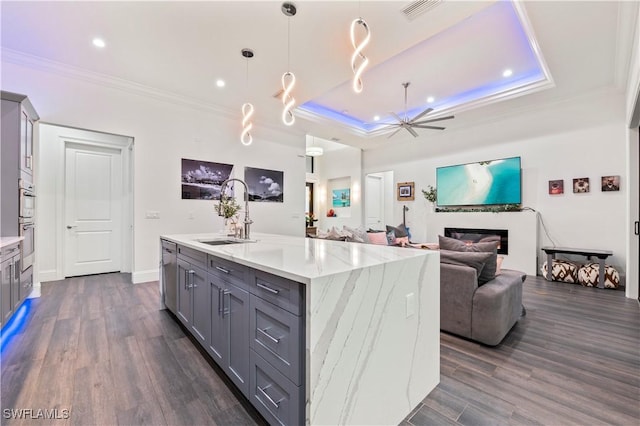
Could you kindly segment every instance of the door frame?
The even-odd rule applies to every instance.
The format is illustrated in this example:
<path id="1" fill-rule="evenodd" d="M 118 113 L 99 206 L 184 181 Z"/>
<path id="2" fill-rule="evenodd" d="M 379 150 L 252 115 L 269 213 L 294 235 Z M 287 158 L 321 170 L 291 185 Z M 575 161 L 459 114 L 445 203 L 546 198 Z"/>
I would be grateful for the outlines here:
<path id="1" fill-rule="evenodd" d="M 56 184 L 58 194 L 63 194 L 56 200 L 56 227 L 59 237 L 56 243 L 57 247 L 56 266 L 58 279 L 63 279 L 65 275 L 65 263 L 66 253 L 65 240 L 62 236 L 62 230 L 66 227 L 65 216 L 65 210 L 66 196 L 65 192 L 66 152 L 69 145 L 107 148 L 120 151 L 122 165 L 122 196 L 121 215 L 122 219 L 121 230 L 121 272 L 131 273 L 134 268 L 134 230 L 133 226 L 134 200 L 133 174 L 134 156 L 134 138 L 132 137 L 50 123 L 45 124 L 59 128 L 58 138 L 60 143 L 58 166 L 58 177 Z M 120 140 L 109 140 L 115 137 Z"/>

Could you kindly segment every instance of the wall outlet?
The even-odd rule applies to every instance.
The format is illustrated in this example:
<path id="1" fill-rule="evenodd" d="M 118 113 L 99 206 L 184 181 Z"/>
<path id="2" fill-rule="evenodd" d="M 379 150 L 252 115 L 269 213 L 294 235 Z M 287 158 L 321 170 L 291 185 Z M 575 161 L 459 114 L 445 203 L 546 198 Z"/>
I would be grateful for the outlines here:
<path id="1" fill-rule="evenodd" d="M 415 314 L 415 297 L 414 293 L 410 293 L 406 295 L 406 317 L 409 318 Z"/>
<path id="2" fill-rule="evenodd" d="M 160 214 L 159 211 L 146 211 L 145 219 L 158 219 L 160 218 Z"/>

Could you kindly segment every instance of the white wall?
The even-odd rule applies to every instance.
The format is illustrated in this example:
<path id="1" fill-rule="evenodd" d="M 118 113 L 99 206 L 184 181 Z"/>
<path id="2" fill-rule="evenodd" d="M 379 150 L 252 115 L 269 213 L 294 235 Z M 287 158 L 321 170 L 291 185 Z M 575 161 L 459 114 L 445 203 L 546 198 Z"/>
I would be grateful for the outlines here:
<path id="1" fill-rule="evenodd" d="M 539 212 L 554 242 L 559 246 L 613 250 L 614 256 L 607 261 L 624 273 L 627 264 L 626 225 L 620 218 L 628 208 L 625 187 L 628 183 L 626 168 L 626 127 L 624 121 L 624 103 L 622 93 L 601 93 L 552 106 L 539 110 L 497 119 L 438 138 L 426 136 L 393 147 L 363 152 L 363 173 L 392 169 L 396 181 L 415 181 L 417 197 L 406 217 L 415 241 L 426 241 L 426 211 L 427 203 L 420 190 L 430 184 L 435 185 L 435 167 L 515 156 L 522 156 L 523 182 L 523 205 Z M 605 175 L 620 175 L 623 189 L 619 192 L 601 192 L 599 186 L 600 178 Z M 434 155 L 441 144 L 457 140 L 476 147 L 451 154 Z M 570 179 L 589 176 L 593 190 L 587 194 L 572 194 Z M 548 180 L 565 179 L 565 195 L 552 197 L 548 195 Z M 539 245 L 548 245 L 550 241 L 539 226 Z M 401 221 L 401 210 L 398 206 L 393 223 Z M 460 226 L 473 224 L 473 213 L 468 213 L 469 223 Z M 464 119 L 464 114 L 455 119 Z"/>
<path id="2" fill-rule="evenodd" d="M 356 227 L 363 223 L 362 213 L 362 173 L 361 164 L 362 150 L 346 146 L 343 148 L 329 151 L 325 151 L 324 155 L 315 158 L 316 174 L 319 180 L 316 191 L 314 211 L 317 219 L 316 226 L 321 230 L 326 230 L 335 227 L 341 230 L 343 226 Z M 350 207 L 336 208 L 331 206 L 332 189 L 341 189 L 350 188 L 351 201 Z M 336 217 L 327 217 L 326 215 L 329 209 L 334 209 L 337 215 Z"/>
<path id="3" fill-rule="evenodd" d="M 284 203 L 251 203 L 252 231 L 304 236 L 304 188 L 305 182 L 304 137 L 261 127 L 256 122 L 253 145 L 247 148 L 239 143 L 240 114 L 230 119 L 222 117 L 214 112 L 180 105 L 81 80 L 68 78 L 61 74 L 4 62 L 2 66 L 2 90 L 24 93 L 29 97 L 44 122 L 134 137 L 134 247 L 133 282 L 157 279 L 158 265 L 158 237 L 162 234 L 201 232 L 215 232 L 222 228 L 222 220 L 215 214 L 213 202 L 198 200 L 181 200 L 180 180 L 181 158 L 186 158 L 234 164 L 233 177 L 244 178 L 244 166 L 284 171 Z M 42 185 L 42 191 L 38 191 L 40 212 L 39 217 L 50 212 L 47 202 L 51 203 L 62 194 L 47 193 L 47 185 Z M 48 218 L 39 225 L 38 232 L 57 236 L 59 230 L 51 229 L 51 222 Z M 44 266 L 51 263 L 46 259 L 53 254 L 49 244 L 37 253 Z M 40 147 L 40 164 L 56 160 L 47 156 L 47 147 Z M 147 210 L 160 211 L 160 220 L 144 219 Z M 289 145 L 270 142 L 274 140 L 283 141 Z M 57 165 L 49 164 L 49 168 L 58 169 Z"/>
<path id="4" fill-rule="evenodd" d="M 639 173 L 640 165 L 639 131 L 640 121 L 640 75 L 640 7 L 636 6 L 635 23 L 635 35 L 631 53 L 629 76 L 626 92 L 626 114 L 629 127 L 628 134 L 628 145 L 627 166 L 629 177 L 629 184 L 627 188 L 629 200 L 628 216 L 626 222 L 628 226 L 627 237 L 627 244 L 629 256 L 627 271 L 628 284 L 626 289 L 627 297 L 638 299 L 640 295 L 640 268 L 639 261 L 640 257 L 639 238 L 634 232 L 634 222 L 640 219 L 640 177 Z"/>

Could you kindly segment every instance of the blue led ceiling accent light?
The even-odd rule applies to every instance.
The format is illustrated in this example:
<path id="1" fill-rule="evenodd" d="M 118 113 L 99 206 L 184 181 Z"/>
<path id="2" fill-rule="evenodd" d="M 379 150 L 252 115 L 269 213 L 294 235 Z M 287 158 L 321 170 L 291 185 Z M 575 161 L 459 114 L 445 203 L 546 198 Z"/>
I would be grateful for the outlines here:
<path id="1" fill-rule="evenodd" d="M 460 88 L 459 92 L 443 96 L 433 103 L 426 103 L 410 108 L 407 112 L 408 117 L 414 116 L 428 107 L 435 108 L 430 117 L 436 118 L 440 116 L 524 94 L 534 90 L 553 86 L 553 81 L 541 55 L 529 27 L 526 15 L 520 5 L 506 0 L 490 6 L 470 18 L 479 20 L 476 25 L 489 25 L 492 19 L 500 19 L 508 30 L 510 39 L 515 41 L 521 61 L 520 66 L 525 68 L 515 70 L 512 76 L 505 78 L 498 74 L 494 80 L 486 82 L 483 86 Z M 311 120 L 336 123 L 363 136 L 370 136 L 395 120 L 390 115 L 382 116 L 379 121 L 371 122 L 370 117 L 359 117 L 346 112 L 342 104 L 339 110 L 336 106 L 341 93 L 351 90 L 351 81 L 347 81 L 331 90 L 324 95 L 300 105 L 296 110 Z M 369 70 L 368 73 L 384 70 L 389 71 L 390 64 L 397 58 L 415 54 L 422 51 L 428 43 L 436 42 L 448 32 L 468 23 L 464 21 L 400 53 L 386 63 L 382 63 Z"/>

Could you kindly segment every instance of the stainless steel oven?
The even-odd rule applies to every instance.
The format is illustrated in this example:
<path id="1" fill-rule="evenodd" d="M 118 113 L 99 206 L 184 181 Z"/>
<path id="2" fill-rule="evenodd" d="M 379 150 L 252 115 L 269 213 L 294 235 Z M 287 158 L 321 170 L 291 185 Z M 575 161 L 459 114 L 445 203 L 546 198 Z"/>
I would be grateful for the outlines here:
<path id="1" fill-rule="evenodd" d="M 33 265 L 35 256 L 35 224 L 32 219 L 27 220 L 20 217 L 19 224 L 19 236 L 24 237 L 21 243 L 22 245 L 22 254 L 21 270 L 24 271 Z"/>
<path id="2" fill-rule="evenodd" d="M 34 185 L 21 179 L 19 181 L 19 218 L 28 221 L 33 221 L 35 210 L 35 189 Z"/>

